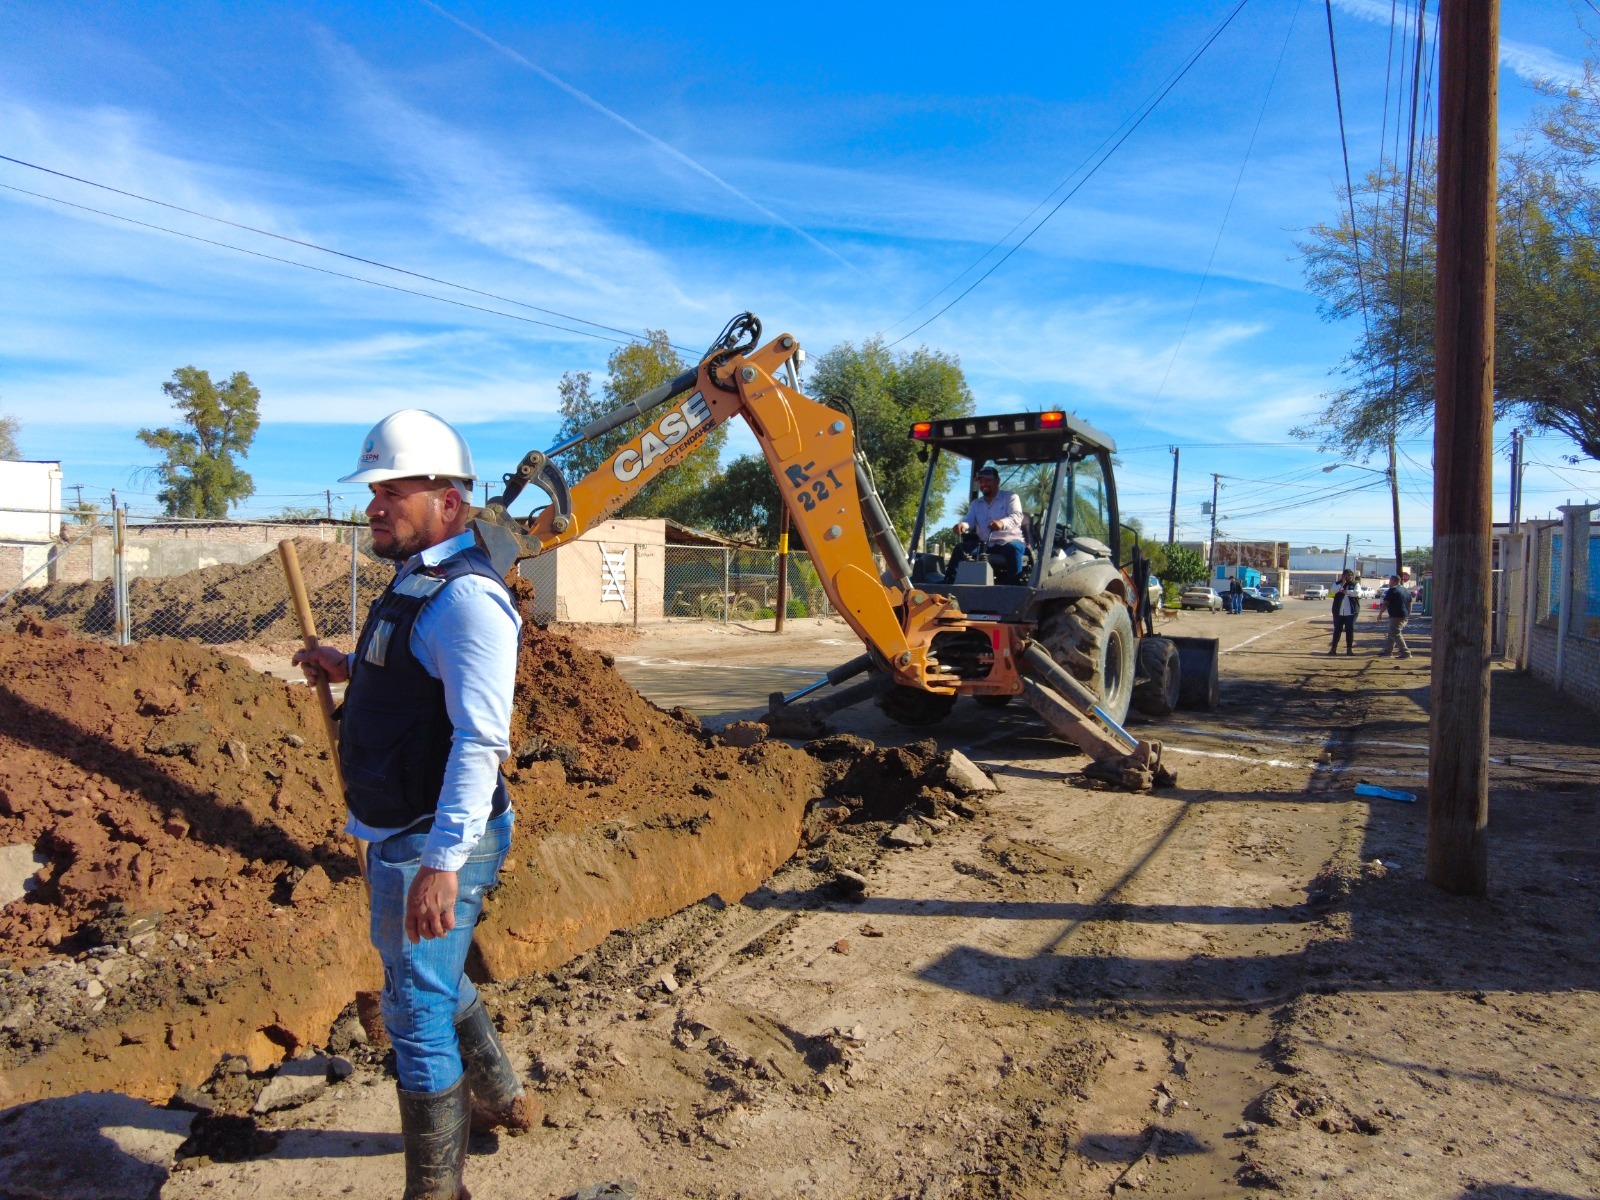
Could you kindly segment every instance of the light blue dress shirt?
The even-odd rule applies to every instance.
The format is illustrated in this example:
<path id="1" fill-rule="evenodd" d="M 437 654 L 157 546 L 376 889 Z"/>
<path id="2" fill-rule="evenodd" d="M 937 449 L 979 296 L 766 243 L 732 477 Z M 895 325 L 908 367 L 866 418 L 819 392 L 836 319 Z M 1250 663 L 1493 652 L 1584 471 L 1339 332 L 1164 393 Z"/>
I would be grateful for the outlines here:
<path id="1" fill-rule="evenodd" d="M 425 605 L 413 626 L 408 646 L 424 670 L 443 684 L 446 710 L 454 730 L 437 809 L 422 855 L 422 866 L 447 871 L 459 870 L 482 835 L 490 813 L 500 763 L 510 755 L 509 734 L 521 620 L 505 589 L 478 575 L 464 575 L 450 582 Z M 474 544 L 474 535 L 469 531 L 413 555 L 398 569 L 397 580 L 424 566 L 433 567 Z M 376 843 L 408 829 L 369 827 L 351 814 L 344 829 L 355 837 Z"/>
<path id="2" fill-rule="evenodd" d="M 972 499 L 963 521 L 980 539 L 991 545 L 1012 542 L 1023 543 L 1022 505 L 1016 493 L 998 489 L 993 500 L 986 500 L 981 493 Z M 1002 527 L 996 530 L 989 529 L 990 521 L 998 521 Z"/>

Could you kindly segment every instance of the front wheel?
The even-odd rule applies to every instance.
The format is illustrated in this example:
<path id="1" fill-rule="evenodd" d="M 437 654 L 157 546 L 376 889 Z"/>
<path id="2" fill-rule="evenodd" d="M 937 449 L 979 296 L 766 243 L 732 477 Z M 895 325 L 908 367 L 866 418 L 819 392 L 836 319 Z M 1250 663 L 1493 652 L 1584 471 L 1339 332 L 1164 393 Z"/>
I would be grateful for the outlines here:
<path id="1" fill-rule="evenodd" d="M 1137 650 L 1129 607 L 1114 594 L 1104 593 L 1052 608 L 1039 623 L 1038 640 L 1055 661 L 1087 685 L 1098 698 L 1101 708 L 1119 724 L 1125 719 L 1133 694 Z"/>
<path id="2" fill-rule="evenodd" d="M 1177 647 L 1170 639 L 1159 637 L 1141 638 L 1138 644 L 1138 657 L 1139 674 L 1143 680 L 1134 687 L 1132 704 L 1139 712 L 1147 716 L 1162 717 L 1169 715 L 1177 708 L 1181 686 L 1181 669 Z"/>

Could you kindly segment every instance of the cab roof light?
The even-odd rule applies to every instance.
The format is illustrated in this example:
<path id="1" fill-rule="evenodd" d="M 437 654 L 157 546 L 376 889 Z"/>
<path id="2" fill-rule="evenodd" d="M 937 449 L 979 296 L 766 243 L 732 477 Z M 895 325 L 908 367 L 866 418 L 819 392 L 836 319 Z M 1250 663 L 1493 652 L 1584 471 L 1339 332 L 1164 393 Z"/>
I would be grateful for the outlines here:
<path id="1" fill-rule="evenodd" d="M 911 433 L 914 439 L 925 439 L 931 436 L 933 428 L 932 422 L 918 422 L 913 425 Z"/>
<path id="2" fill-rule="evenodd" d="M 1062 426 L 1065 414 L 1059 411 L 1041 412 L 1039 419 L 1039 425 L 1041 429 L 1057 429 Z"/>

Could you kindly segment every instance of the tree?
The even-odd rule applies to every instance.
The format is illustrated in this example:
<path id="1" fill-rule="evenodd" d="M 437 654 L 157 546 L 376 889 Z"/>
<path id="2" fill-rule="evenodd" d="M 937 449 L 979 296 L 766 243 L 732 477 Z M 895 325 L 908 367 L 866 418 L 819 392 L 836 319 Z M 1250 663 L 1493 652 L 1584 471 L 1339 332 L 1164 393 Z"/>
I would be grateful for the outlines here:
<path id="1" fill-rule="evenodd" d="M 314 520 L 325 517 L 326 511 L 325 506 L 299 506 L 289 505 L 282 508 L 276 515 L 275 520 L 292 521 Z"/>
<path id="2" fill-rule="evenodd" d="M 1408 567 L 1414 579 L 1422 576 L 1431 572 L 1433 567 L 1433 551 L 1432 546 L 1414 548 L 1405 552 L 1403 559 L 1404 564 Z"/>
<path id="3" fill-rule="evenodd" d="M 1207 573 L 1206 558 L 1197 550 L 1174 542 L 1161 548 L 1164 569 L 1159 573 L 1165 584 L 1176 584 L 1180 586 L 1206 579 Z"/>
<path id="4" fill-rule="evenodd" d="M 1571 438 L 1590 458 L 1600 458 L 1600 183 L 1600 72 L 1590 59 L 1581 82 L 1564 89 L 1542 85 L 1562 102 L 1539 116 L 1536 128 L 1515 140 L 1499 166 L 1495 327 L 1495 415 L 1511 415 Z M 1356 227 L 1351 224 L 1347 193 L 1340 189 L 1338 222 L 1313 226 L 1301 246 L 1307 285 L 1321 300 L 1320 311 L 1326 321 L 1363 320 L 1362 332 L 1339 368 L 1344 384 L 1327 396 L 1327 406 L 1309 426 L 1294 432 L 1350 457 L 1365 457 L 1397 433 L 1429 427 L 1433 413 L 1433 355 L 1435 163 L 1424 151 L 1413 177 L 1409 239 L 1404 238 L 1403 176 L 1389 163 L 1356 186 Z"/>
<path id="5" fill-rule="evenodd" d="M 1339 189 L 1340 213 L 1337 223 L 1312 226 L 1306 241 L 1299 243 L 1308 289 L 1320 299 L 1319 312 L 1326 321 L 1361 320 L 1362 332 L 1338 369 L 1344 384 L 1326 396 L 1327 406 L 1310 425 L 1291 431 L 1297 436 L 1317 439 L 1322 447 L 1352 458 L 1364 458 L 1404 431 L 1428 425 L 1432 421 L 1434 360 L 1433 355 L 1435 173 L 1432 158 L 1424 153 L 1412 179 L 1409 227 L 1404 215 L 1405 187 L 1402 173 L 1388 162 L 1357 185 L 1354 200 L 1358 226 L 1351 225 L 1349 192 Z"/>
<path id="6" fill-rule="evenodd" d="M 769 465 L 761 453 L 736 457 L 707 489 L 701 499 L 700 524 L 731 538 L 753 533 L 762 546 L 774 546 L 781 530 L 783 503 Z"/>
<path id="7" fill-rule="evenodd" d="M 1593 59 L 1586 61 L 1582 81 L 1563 89 L 1543 84 L 1543 91 L 1561 97 L 1561 103 L 1541 116 L 1542 147 L 1520 146 L 1501 185 L 1497 273 L 1496 394 L 1513 400 L 1532 424 L 1566 435 L 1591 459 L 1600 459 L 1600 248 L 1600 182 L 1594 175 L 1600 160 L 1600 74 Z"/>
<path id="8" fill-rule="evenodd" d="M 20 431 L 20 424 L 16 418 L 8 414 L 0 414 L 0 460 L 16 460 L 22 456 L 16 439 Z"/>
<path id="9" fill-rule="evenodd" d="M 602 401 L 592 395 L 592 375 L 587 372 L 567 372 L 558 384 L 559 410 L 563 419 L 558 435 L 559 441 L 575 435 L 596 418 L 635 399 L 686 370 L 664 330 L 646 330 L 647 339 L 620 347 L 610 355 Z M 701 516 L 703 495 L 716 478 L 720 451 L 728 436 L 725 426 L 712 431 L 680 464 L 660 475 L 617 512 L 622 517 L 666 517 L 691 525 Z M 562 454 L 562 468 L 570 480 L 582 478 L 601 466 L 617 449 L 662 415 L 660 411 L 649 413 L 602 436 Z"/>
<path id="10" fill-rule="evenodd" d="M 857 347 L 846 341 L 817 360 L 807 391 L 819 400 L 837 396 L 847 402 L 853 414 L 857 440 L 871 466 L 874 479 L 890 519 L 904 540 L 910 533 L 920 499 L 924 472 L 918 445 L 909 438 L 910 426 L 918 421 L 971 415 L 975 405 L 957 357 L 923 347 L 909 353 L 894 354 L 878 336 Z M 943 456 L 930 493 L 929 513 L 939 512 L 958 471 L 955 459 Z"/>
<path id="11" fill-rule="evenodd" d="M 162 387 L 188 428 L 140 429 L 137 435 L 141 443 L 164 454 L 166 460 L 153 468 L 163 488 L 157 495 L 170 516 L 225 518 L 229 508 L 254 493 L 253 479 L 234 460 L 246 457 L 259 425 L 258 407 L 260 394 L 245 372 L 236 372 L 220 387 L 213 383 L 208 372 L 191 366 L 180 367 Z"/>

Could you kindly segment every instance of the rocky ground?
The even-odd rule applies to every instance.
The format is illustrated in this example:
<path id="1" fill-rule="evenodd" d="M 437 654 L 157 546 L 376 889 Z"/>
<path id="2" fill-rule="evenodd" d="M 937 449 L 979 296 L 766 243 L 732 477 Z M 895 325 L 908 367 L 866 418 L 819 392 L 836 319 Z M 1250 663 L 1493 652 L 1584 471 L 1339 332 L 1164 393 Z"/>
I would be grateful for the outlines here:
<path id="1" fill-rule="evenodd" d="M 1600 923 L 1600 732 L 1594 719 L 1524 676 L 1495 672 L 1490 898 L 1449 898 L 1424 882 L 1428 636 L 1420 622 L 1415 660 L 1326 656 L 1323 606 L 1274 614 L 1184 617 L 1183 632 L 1217 632 L 1224 647 L 1222 708 L 1137 729 L 1166 741 L 1179 786 L 1147 797 L 1099 790 L 1023 710 L 959 708 L 924 747 L 863 711 L 840 723 L 877 746 L 837 740 L 817 747 L 822 797 L 809 807 L 802 852 L 744 897 L 716 896 L 622 931 L 559 968 L 497 981 L 485 994 L 546 1116 L 530 1135 L 476 1140 L 468 1177 L 476 1196 L 572 1196 L 609 1182 L 617 1195 L 719 1197 L 1038 1197 L 1072 1195 L 1563 1198 L 1600 1195 Z M 143 1121 L 74 1112 L 75 1143 L 89 1152 L 139 1126 L 144 1138 L 104 1153 L 169 1196 L 395 1195 L 401 1177 L 394 1098 L 385 1058 L 349 1010 L 276 1073 L 227 1058 L 193 1091 Z M 764 696 L 771 674 L 825 668 L 850 656 L 835 627 L 805 625 L 777 639 L 733 629 L 654 630 L 607 646 L 625 672 L 649 672 L 657 699 L 718 692 L 737 716 Z M 102 972 L 156 975 L 169 933 L 133 945 L 134 932 L 91 954 L 34 958 L 21 969 L 84 1009 Z M 949 748 L 963 748 L 997 787 L 976 796 L 939 775 Z M 18 1165 L 26 1108 L 0 1113 L 0 1177 Z M 1415 802 L 1356 797 L 1361 780 L 1417 795 Z M 294 1106 L 261 1103 L 272 1086 Z"/>

